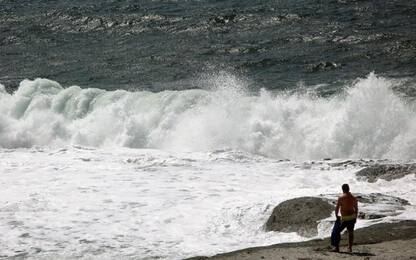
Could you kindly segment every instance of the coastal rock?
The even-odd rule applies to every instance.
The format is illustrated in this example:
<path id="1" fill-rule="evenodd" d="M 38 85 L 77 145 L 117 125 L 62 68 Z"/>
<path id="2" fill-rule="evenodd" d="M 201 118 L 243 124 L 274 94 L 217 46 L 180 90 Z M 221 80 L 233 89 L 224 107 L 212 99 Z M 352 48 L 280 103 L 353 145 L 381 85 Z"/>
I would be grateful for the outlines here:
<path id="1" fill-rule="evenodd" d="M 414 259 L 415 252 L 414 245 L 414 239 L 416 239 L 416 220 L 408 220 L 395 223 L 382 223 L 363 228 L 358 229 L 354 231 L 354 253 L 350 254 L 343 253 L 339 254 L 328 253 L 329 238 L 317 239 L 293 243 L 286 243 L 241 249 L 236 251 L 224 253 L 209 257 L 203 256 L 198 256 L 186 259 L 189 260 L 215 259 L 221 260 L 230 259 L 289 259 L 370 259 L 371 256 L 375 256 L 379 259 Z M 341 247 L 346 247 L 347 240 L 347 234 L 342 235 Z M 393 241 L 390 245 L 387 241 Z M 378 245 L 377 243 L 383 243 Z"/>
<path id="2" fill-rule="evenodd" d="M 357 194 L 355 195 L 357 199 L 361 205 L 360 206 L 358 218 L 363 219 L 376 219 L 385 217 L 390 216 L 394 216 L 400 214 L 400 211 L 404 210 L 404 206 L 411 204 L 408 201 L 397 197 L 391 196 L 386 195 L 378 193 L 371 194 Z"/>
<path id="3" fill-rule="evenodd" d="M 340 66 L 334 62 L 327 61 L 323 61 L 316 64 L 311 64 L 307 66 L 308 70 L 312 72 L 323 71 L 335 69 Z"/>
<path id="4" fill-rule="evenodd" d="M 230 22 L 233 22 L 236 17 L 236 14 L 234 13 L 229 13 L 231 14 L 221 15 L 217 16 L 211 19 L 211 21 L 217 24 L 226 24 Z"/>
<path id="5" fill-rule="evenodd" d="M 394 216 L 400 214 L 401 211 L 404 210 L 404 206 L 411 205 L 408 201 L 399 197 L 391 196 L 379 193 L 372 193 L 368 194 L 354 193 L 353 195 L 356 197 L 359 203 L 359 212 L 358 219 L 377 219 L 389 216 Z M 328 195 L 322 195 L 322 197 L 330 201 L 335 206 L 338 195 L 336 194 L 330 194 Z"/>
<path id="6" fill-rule="evenodd" d="M 334 206 L 324 199 L 315 197 L 300 197 L 283 202 L 274 208 L 272 215 L 269 218 L 265 226 L 267 231 L 294 232 L 306 237 L 311 237 L 317 235 L 317 222 L 330 216 L 332 211 L 334 210 Z"/>
<path id="7" fill-rule="evenodd" d="M 319 197 L 301 197 L 285 201 L 276 206 L 265 225 L 265 231 L 296 232 L 300 235 L 306 237 L 311 237 L 318 234 L 318 224 L 323 220 L 331 216 L 334 211 L 338 194 L 326 194 Z M 404 208 L 404 206 L 410 205 L 408 201 L 400 198 L 379 193 L 364 194 L 356 193 L 354 195 L 357 199 L 359 203 L 359 219 L 378 219 L 390 216 L 398 215 Z M 327 221 L 329 226 L 332 226 L 332 222 Z"/>
<path id="8" fill-rule="evenodd" d="M 378 164 L 367 167 L 357 172 L 356 175 L 361 178 L 365 179 L 369 182 L 375 182 L 379 179 L 383 179 L 389 181 L 396 179 L 401 178 L 409 174 L 416 174 L 416 164 Z"/>

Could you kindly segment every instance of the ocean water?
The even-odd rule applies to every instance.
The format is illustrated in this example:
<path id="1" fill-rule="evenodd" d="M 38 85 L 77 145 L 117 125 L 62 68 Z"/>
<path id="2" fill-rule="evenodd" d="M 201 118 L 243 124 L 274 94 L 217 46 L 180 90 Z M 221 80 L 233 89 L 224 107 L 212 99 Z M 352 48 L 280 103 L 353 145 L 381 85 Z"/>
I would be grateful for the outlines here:
<path id="1" fill-rule="evenodd" d="M 285 200 L 301 196 L 334 195 L 343 183 L 349 183 L 353 193 L 381 193 L 406 199 L 411 203 L 396 215 L 376 220 L 359 220 L 357 227 L 403 219 L 416 219 L 416 176 L 410 175 L 390 182 L 382 180 L 372 183 L 356 177 L 355 172 L 373 163 L 407 163 L 416 161 L 416 14 L 415 1 L 389 1 L 385 3 L 370 1 L 150 1 L 0 1 L 0 257 L 40 259 L 179 259 L 199 255 L 209 255 L 254 246 L 309 239 L 294 233 L 265 232 L 264 225 L 274 206 Z M 320 223 L 318 237 L 329 235 L 330 218 Z M 382 212 L 388 209 L 380 205 L 373 211 Z"/>
<path id="2" fill-rule="evenodd" d="M 323 1 L 303 0 L 294 1 L 235 0 L 222 1 L 216 0 L 156 0 L 126 1 L 60 0 L 25 1 L 0 0 L 0 82 L 11 90 L 15 89 L 23 79 L 46 78 L 55 80 L 66 86 L 97 87 L 103 89 L 126 89 L 160 91 L 171 89 L 181 90 L 205 87 L 196 80 L 203 74 L 215 74 L 224 69 L 247 79 L 250 89 L 294 89 L 301 80 L 306 85 L 328 84 L 320 89 L 324 95 L 333 94 L 347 82 L 367 75 L 374 70 L 379 75 L 397 78 L 414 77 L 416 64 L 416 3 L 411 0 L 378 1 L 362 0 L 358 1 L 330 0 Z"/>

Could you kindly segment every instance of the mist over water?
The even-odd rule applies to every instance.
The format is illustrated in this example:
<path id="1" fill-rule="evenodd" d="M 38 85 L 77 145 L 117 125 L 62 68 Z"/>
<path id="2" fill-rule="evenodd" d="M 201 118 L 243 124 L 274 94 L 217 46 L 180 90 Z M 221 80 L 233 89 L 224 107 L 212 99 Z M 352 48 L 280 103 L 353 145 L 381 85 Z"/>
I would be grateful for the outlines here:
<path id="1" fill-rule="evenodd" d="M 0 147 L 7 148 L 76 145 L 99 147 L 153 148 L 171 151 L 191 151 L 238 150 L 279 159 L 368 158 L 409 159 L 416 157 L 416 115 L 413 102 L 397 95 L 392 89 L 401 82 L 369 74 L 366 78 L 358 79 L 341 93 L 327 98 L 320 97 L 310 92 L 271 92 L 263 89 L 256 93 L 248 92 L 244 81 L 231 74 L 221 73 L 208 79 L 204 78 L 205 89 L 177 91 L 164 91 L 155 93 L 143 91 L 107 91 L 99 89 L 82 89 L 76 86 L 64 88 L 58 83 L 47 79 L 23 80 L 15 93 L 9 94 L 3 90 L 0 97 Z"/>

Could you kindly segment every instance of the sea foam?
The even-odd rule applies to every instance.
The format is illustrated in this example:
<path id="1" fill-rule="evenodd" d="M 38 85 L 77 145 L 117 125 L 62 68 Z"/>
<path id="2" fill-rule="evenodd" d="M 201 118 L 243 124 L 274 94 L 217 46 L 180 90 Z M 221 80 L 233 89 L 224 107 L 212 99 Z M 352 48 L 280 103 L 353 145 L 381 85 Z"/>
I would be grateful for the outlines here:
<path id="1" fill-rule="evenodd" d="M 392 89 L 398 82 L 372 74 L 346 87 L 343 93 L 326 98 L 310 94 L 273 93 L 264 89 L 255 95 L 244 90 L 244 82 L 231 75 L 223 74 L 205 81 L 206 88 L 180 91 L 164 91 L 155 93 L 143 91 L 130 92 L 125 90 L 109 91 L 91 88 L 85 89 L 75 86 L 64 88 L 57 82 L 47 79 L 23 80 L 15 93 L 10 94 L 0 87 L 0 147 L 7 148 L 46 146 L 78 145 L 100 147 L 152 148 L 173 151 L 207 151 L 223 149 L 239 150 L 275 158 L 303 159 L 336 158 L 373 158 L 410 159 L 416 157 L 416 116 L 414 104 L 407 102 L 394 93 Z"/>

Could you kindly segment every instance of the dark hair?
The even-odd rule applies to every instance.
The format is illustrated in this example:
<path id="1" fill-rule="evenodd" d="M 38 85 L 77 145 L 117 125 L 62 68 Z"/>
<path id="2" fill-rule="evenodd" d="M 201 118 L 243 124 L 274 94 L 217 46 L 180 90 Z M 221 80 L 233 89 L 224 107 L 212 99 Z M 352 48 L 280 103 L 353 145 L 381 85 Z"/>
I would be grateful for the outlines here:
<path id="1" fill-rule="evenodd" d="M 348 184 L 343 184 L 342 187 L 343 192 L 345 193 L 349 192 L 350 189 Z"/>

